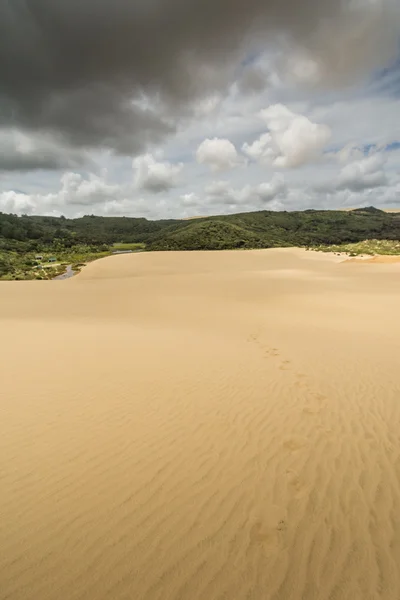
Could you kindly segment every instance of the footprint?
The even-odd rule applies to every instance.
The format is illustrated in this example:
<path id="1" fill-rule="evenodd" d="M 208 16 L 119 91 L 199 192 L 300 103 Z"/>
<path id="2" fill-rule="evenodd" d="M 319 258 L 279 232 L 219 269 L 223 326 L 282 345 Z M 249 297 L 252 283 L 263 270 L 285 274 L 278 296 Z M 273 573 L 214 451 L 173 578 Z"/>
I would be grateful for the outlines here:
<path id="1" fill-rule="evenodd" d="M 319 431 L 324 435 L 329 436 L 332 432 L 332 428 L 327 427 L 323 425 L 319 425 L 315 428 Z"/>
<path id="2" fill-rule="evenodd" d="M 280 520 L 278 523 L 277 528 L 276 526 L 277 531 L 285 531 L 287 529 L 287 525 L 285 521 L 284 520 Z"/>
<path id="3" fill-rule="evenodd" d="M 324 402 L 328 399 L 327 398 L 325 395 L 318 393 L 313 393 L 313 396 L 317 401 Z"/>
<path id="4" fill-rule="evenodd" d="M 261 520 L 254 523 L 250 532 L 250 540 L 252 544 L 260 544 L 268 554 L 273 554 L 279 552 L 281 549 L 283 544 L 284 534 L 287 529 L 287 525 L 286 520 L 280 519 L 272 523 L 269 519 L 267 523 Z"/>
<path id="5" fill-rule="evenodd" d="M 265 350 L 265 354 L 270 357 L 275 357 L 279 356 L 279 352 L 278 349 L 274 348 L 266 348 Z"/>
<path id="6" fill-rule="evenodd" d="M 316 415 L 320 413 L 322 411 L 318 408 L 314 408 L 310 406 L 311 407 L 304 407 L 301 412 L 307 415 Z"/>
<path id="7" fill-rule="evenodd" d="M 294 383 L 294 387 L 297 389 L 305 390 L 309 389 L 309 387 L 307 383 L 302 381 L 298 381 Z"/>
<path id="8" fill-rule="evenodd" d="M 292 361 L 286 360 L 282 362 L 279 368 L 281 370 L 289 370 L 291 362 Z"/>
<path id="9" fill-rule="evenodd" d="M 284 448 L 285 448 L 291 451 L 296 451 L 304 447 L 307 443 L 305 439 L 300 437 L 293 437 L 291 438 L 287 438 L 283 443 Z"/>
<path id="10" fill-rule="evenodd" d="M 288 484 L 292 494 L 296 499 L 300 498 L 307 494 L 307 487 L 297 473 L 288 469 L 287 473 L 288 477 Z"/>

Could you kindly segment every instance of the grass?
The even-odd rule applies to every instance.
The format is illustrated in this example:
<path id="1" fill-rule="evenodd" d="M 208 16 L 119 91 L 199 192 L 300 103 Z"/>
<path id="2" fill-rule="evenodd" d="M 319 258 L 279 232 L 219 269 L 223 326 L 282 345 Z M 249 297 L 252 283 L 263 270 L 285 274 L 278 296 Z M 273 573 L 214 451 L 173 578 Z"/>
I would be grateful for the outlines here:
<path id="1" fill-rule="evenodd" d="M 68 265 L 72 265 L 72 269 L 77 273 L 88 263 L 111 255 L 116 250 L 124 250 L 141 251 L 145 249 L 145 244 L 139 243 L 118 243 L 110 246 L 105 246 L 103 251 L 94 252 L 89 246 L 78 245 L 69 249 L 51 249 L 51 252 L 46 251 L 38 252 L 20 253 L 9 251 L 0 251 L 0 280 L 8 281 L 19 280 L 48 280 L 65 273 Z M 49 262 L 49 257 L 56 256 L 57 262 Z M 39 254 L 44 257 L 39 261 L 34 257 Z"/>
<path id="2" fill-rule="evenodd" d="M 373 239 L 371 240 L 365 240 L 360 242 L 338 245 L 324 245 L 313 247 L 314 250 L 326 252 L 345 253 L 350 256 L 367 255 L 400 255 L 400 242 L 392 240 L 377 240 Z"/>
<path id="3" fill-rule="evenodd" d="M 126 250 L 130 250 L 135 251 L 144 250 L 146 246 L 145 245 L 144 243 L 124 243 L 120 242 L 122 243 L 114 243 L 112 248 L 114 251 L 118 250 L 122 251 Z"/>
<path id="4" fill-rule="evenodd" d="M 17 268 L 11 272 L 5 274 L 0 276 L 0 280 L 7 281 L 37 280 L 51 280 L 55 278 L 55 277 L 64 273 L 66 269 L 60 265 L 55 267 L 54 266 L 48 267 L 42 269 L 28 270 L 30 269 Z"/>
<path id="5" fill-rule="evenodd" d="M 19 280 L 50 280 L 60 275 L 65 273 L 68 265 L 72 265 L 73 270 L 77 272 L 89 262 L 108 256 L 112 255 L 112 248 L 106 251 L 98 252 L 94 252 L 82 247 L 76 247 L 75 249 L 63 250 L 56 252 L 46 253 L 42 252 L 43 259 L 40 261 L 35 259 L 35 253 L 26 253 L 22 254 L 4 251 L 0 253 L 0 280 L 8 281 Z M 48 258 L 53 255 L 57 256 L 57 263 L 49 263 Z"/>

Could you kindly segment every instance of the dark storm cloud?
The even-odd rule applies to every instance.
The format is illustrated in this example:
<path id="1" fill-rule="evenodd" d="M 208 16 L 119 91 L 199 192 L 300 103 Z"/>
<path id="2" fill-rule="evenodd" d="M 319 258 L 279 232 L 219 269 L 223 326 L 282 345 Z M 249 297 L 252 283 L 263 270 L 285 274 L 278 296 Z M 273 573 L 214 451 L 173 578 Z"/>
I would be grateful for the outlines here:
<path id="1" fill-rule="evenodd" d="M 121 153 L 138 153 L 149 143 L 158 142 L 175 127 L 176 119 L 185 114 L 196 99 L 228 84 L 232 75 L 232 68 L 254 46 L 261 50 L 275 33 L 280 33 L 300 44 L 314 38 L 321 24 L 340 22 L 347 3 L 336 0 L 14 0 L 2 0 L 0 4 L 0 124 L 31 131 L 62 135 L 67 143 L 80 147 L 109 147 Z"/>
<path id="2" fill-rule="evenodd" d="M 71 169 L 77 168 L 86 163 L 84 157 L 78 154 L 74 155 L 69 155 L 65 152 L 55 153 L 34 153 L 27 155 L 15 151 L 13 148 L 10 152 L 4 152 L 0 149 L 0 171 L 22 171 L 45 170 L 54 170 L 66 168 Z"/>
<path id="3" fill-rule="evenodd" d="M 60 169 L 74 169 L 82 166 L 95 167 L 88 153 L 81 149 L 73 146 L 68 146 L 59 139 L 58 143 L 54 136 L 45 136 L 38 134 L 31 136 L 24 134 L 20 131 L 3 129 L 5 130 L 0 130 L 0 171 L 27 171 L 49 169 L 55 170 Z"/>

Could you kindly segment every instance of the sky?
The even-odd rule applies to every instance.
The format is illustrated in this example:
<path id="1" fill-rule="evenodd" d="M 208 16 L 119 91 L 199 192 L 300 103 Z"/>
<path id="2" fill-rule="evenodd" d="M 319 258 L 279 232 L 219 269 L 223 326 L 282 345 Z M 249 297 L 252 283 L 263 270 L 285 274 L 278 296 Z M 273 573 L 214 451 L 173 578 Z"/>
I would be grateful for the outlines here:
<path id="1" fill-rule="evenodd" d="M 395 0 L 15 0 L 0 4 L 0 211 L 14 214 L 134 216 L 152 219 L 179 218 L 261 210 L 288 210 L 350 208 L 365 206 L 400 208 L 400 4 Z"/>

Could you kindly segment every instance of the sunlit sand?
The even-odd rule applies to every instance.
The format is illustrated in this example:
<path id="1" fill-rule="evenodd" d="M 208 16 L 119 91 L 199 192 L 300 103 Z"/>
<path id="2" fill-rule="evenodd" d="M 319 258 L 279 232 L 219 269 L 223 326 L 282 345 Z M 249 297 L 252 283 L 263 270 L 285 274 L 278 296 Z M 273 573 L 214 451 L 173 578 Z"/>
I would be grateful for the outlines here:
<path id="1" fill-rule="evenodd" d="M 5 282 L 0 285 L 1 376 L 0 497 L 0 599 L 12 600 L 399 600 L 400 585 L 400 263 L 347 262 L 344 257 L 287 249 L 238 252 L 147 253 L 110 257 L 88 265 L 81 274 L 67 281 Z"/>

